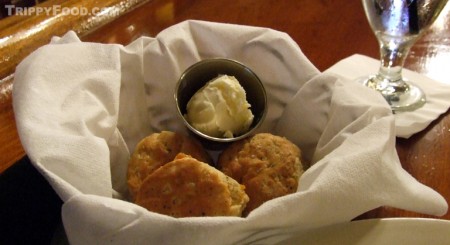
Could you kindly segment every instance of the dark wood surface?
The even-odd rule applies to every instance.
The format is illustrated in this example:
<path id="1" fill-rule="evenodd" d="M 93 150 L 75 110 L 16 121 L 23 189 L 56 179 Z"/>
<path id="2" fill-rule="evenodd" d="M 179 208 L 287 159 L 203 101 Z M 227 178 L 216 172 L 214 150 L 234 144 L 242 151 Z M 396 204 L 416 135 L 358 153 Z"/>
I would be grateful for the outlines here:
<path id="1" fill-rule="evenodd" d="M 126 44 L 143 35 L 154 36 L 166 27 L 188 19 L 193 19 L 267 27 L 288 33 L 298 44 L 304 53 L 319 70 L 323 71 L 340 60 L 356 53 L 378 58 L 378 45 L 365 17 L 360 1 L 324 0 L 311 1 L 305 0 L 276 1 L 262 0 L 238 0 L 234 1 L 222 0 L 153 0 L 139 2 L 136 8 L 131 8 L 120 16 L 82 30 L 77 30 L 83 41 Z M 415 178 L 439 192 L 450 202 L 450 116 L 448 110 L 423 131 L 408 139 L 397 139 L 397 148 L 403 167 Z M 12 54 L 10 49 L 15 46 L 1 41 L 6 37 L 15 35 L 12 31 L 19 32 L 25 19 L 11 21 L 5 24 L 9 17 L 0 22 L 0 68 L 1 81 L 0 86 L 0 172 L 8 168 L 25 155 L 18 138 L 11 103 L 11 91 L 13 84 L 13 73 L 15 65 L 28 53 L 48 41 L 51 35 L 59 35 L 70 29 L 74 29 L 73 25 L 61 25 L 36 34 L 41 42 L 25 42 L 24 52 L 19 56 Z M 450 61 L 450 4 L 449 3 L 435 24 L 414 46 L 406 63 L 406 67 L 425 74 L 436 79 L 450 84 L 450 74 L 448 65 Z M 432 217 L 412 212 L 385 207 L 381 207 L 358 217 L 358 219 L 390 217 Z M 28 29 L 35 28 L 34 24 L 43 23 L 41 19 L 23 26 Z M 440 217 L 433 217 L 450 220 L 450 213 Z M 81 20 L 67 20 L 75 23 Z M 45 2 L 51 4 L 52 0 Z"/>

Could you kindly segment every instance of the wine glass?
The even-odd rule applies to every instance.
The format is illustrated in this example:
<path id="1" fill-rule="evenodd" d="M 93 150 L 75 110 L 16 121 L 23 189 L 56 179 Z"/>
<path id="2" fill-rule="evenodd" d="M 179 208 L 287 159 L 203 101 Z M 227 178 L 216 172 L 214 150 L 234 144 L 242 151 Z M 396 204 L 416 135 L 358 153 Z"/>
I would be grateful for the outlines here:
<path id="1" fill-rule="evenodd" d="M 426 97 L 423 91 L 417 86 L 410 82 L 402 76 L 402 70 L 405 59 L 411 47 L 421 34 L 432 24 L 446 4 L 448 0 L 362 0 L 365 12 L 370 25 L 379 43 L 380 49 L 381 64 L 378 73 L 367 78 L 359 80 L 366 86 L 380 92 L 390 105 L 393 112 L 412 111 L 422 107 L 426 102 Z"/>

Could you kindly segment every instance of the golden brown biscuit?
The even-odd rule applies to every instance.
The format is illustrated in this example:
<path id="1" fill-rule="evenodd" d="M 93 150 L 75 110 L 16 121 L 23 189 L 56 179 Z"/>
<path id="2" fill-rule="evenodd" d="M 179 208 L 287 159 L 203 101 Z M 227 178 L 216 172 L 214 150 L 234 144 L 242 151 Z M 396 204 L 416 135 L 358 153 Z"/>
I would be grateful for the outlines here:
<path id="1" fill-rule="evenodd" d="M 299 178 L 303 172 L 303 168 L 301 162 L 301 151 L 297 146 L 285 138 L 266 133 L 260 133 L 232 144 L 220 154 L 218 162 L 219 169 L 229 176 L 245 186 L 245 190 L 250 199 L 244 212 L 245 215 L 265 202 L 274 198 L 296 192 Z"/>
<path id="2" fill-rule="evenodd" d="M 240 216 L 248 201 L 248 197 L 245 193 L 243 186 L 213 167 L 187 155 L 180 154 L 175 160 L 159 168 L 146 178 L 136 196 L 136 204 L 142 206 L 151 211 L 175 217 L 219 216 Z"/>
<path id="3" fill-rule="evenodd" d="M 131 157 L 128 166 L 127 181 L 131 197 L 133 200 L 144 179 L 150 174 L 163 165 L 173 160 L 178 153 L 185 153 L 203 162 L 212 163 L 210 156 L 208 154 L 197 141 L 181 134 L 167 131 L 163 131 L 161 132 L 152 134 L 140 141 Z"/>

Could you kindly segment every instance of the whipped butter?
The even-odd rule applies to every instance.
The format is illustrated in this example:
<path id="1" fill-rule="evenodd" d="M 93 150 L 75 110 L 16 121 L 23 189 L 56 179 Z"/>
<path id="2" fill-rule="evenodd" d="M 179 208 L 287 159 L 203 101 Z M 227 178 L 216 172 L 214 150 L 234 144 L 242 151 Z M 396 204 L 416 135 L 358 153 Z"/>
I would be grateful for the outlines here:
<path id="1" fill-rule="evenodd" d="M 246 99 L 246 92 L 235 77 L 226 75 L 221 75 L 210 81 L 192 96 L 187 105 L 187 113 L 185 116 L 186 120 L 195 128 L 206 135 L 223 138 L 230 138 L 245 133 L 249 128 L 253 121 L 254 116 L 249 108 L 251 106 Z"/>

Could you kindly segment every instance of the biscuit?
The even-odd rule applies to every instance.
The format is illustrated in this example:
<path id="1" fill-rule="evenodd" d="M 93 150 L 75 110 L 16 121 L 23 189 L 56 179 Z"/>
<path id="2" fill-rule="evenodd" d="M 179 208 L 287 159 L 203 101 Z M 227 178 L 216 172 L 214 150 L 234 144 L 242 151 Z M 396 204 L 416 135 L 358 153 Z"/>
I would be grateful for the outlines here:
<path id="1" fill-rule="evenodd" d="M 244 190 L 244 187 L 215 168 L 192 157 L 181 153 L 175 160 L 160 167 L 145 179 L 140 188 L 137 194 L 135 203 L 151 211 L 175 217 L 223 216 L 240 216 L 249 199 Z"/>
<path id="2" fill-rule="evenodd" d="M 248 138 L 233 143 L 220 154 L 218 162 L 218 168 L 225 174 L 236 180 L 241 184 L 245 186 L 245 190 L 250 199 L 244 212 L 245 216 L 263 203 L 274 198 L 296 192 L 299 178 L 303 172 L 301 160 L 301 151 L 297 146 L 285 138 L 266 133 L 261 133 Z"/>
<path id="3" fill-rule="evenodd" d="M 181 134 L 167 131 L 163 131 L 159 133 L 154 133 L 141 140 L 138 144 L 129 161 L 127 176 L 127 182 L 131 197 L 134 201 L 136 194 L 145 178 L 157 169 L 167 163 L 173 160 L 178 153 L 185 153 L 205 163 L 213 163 L 209 155 L 197 141 Z"/>

